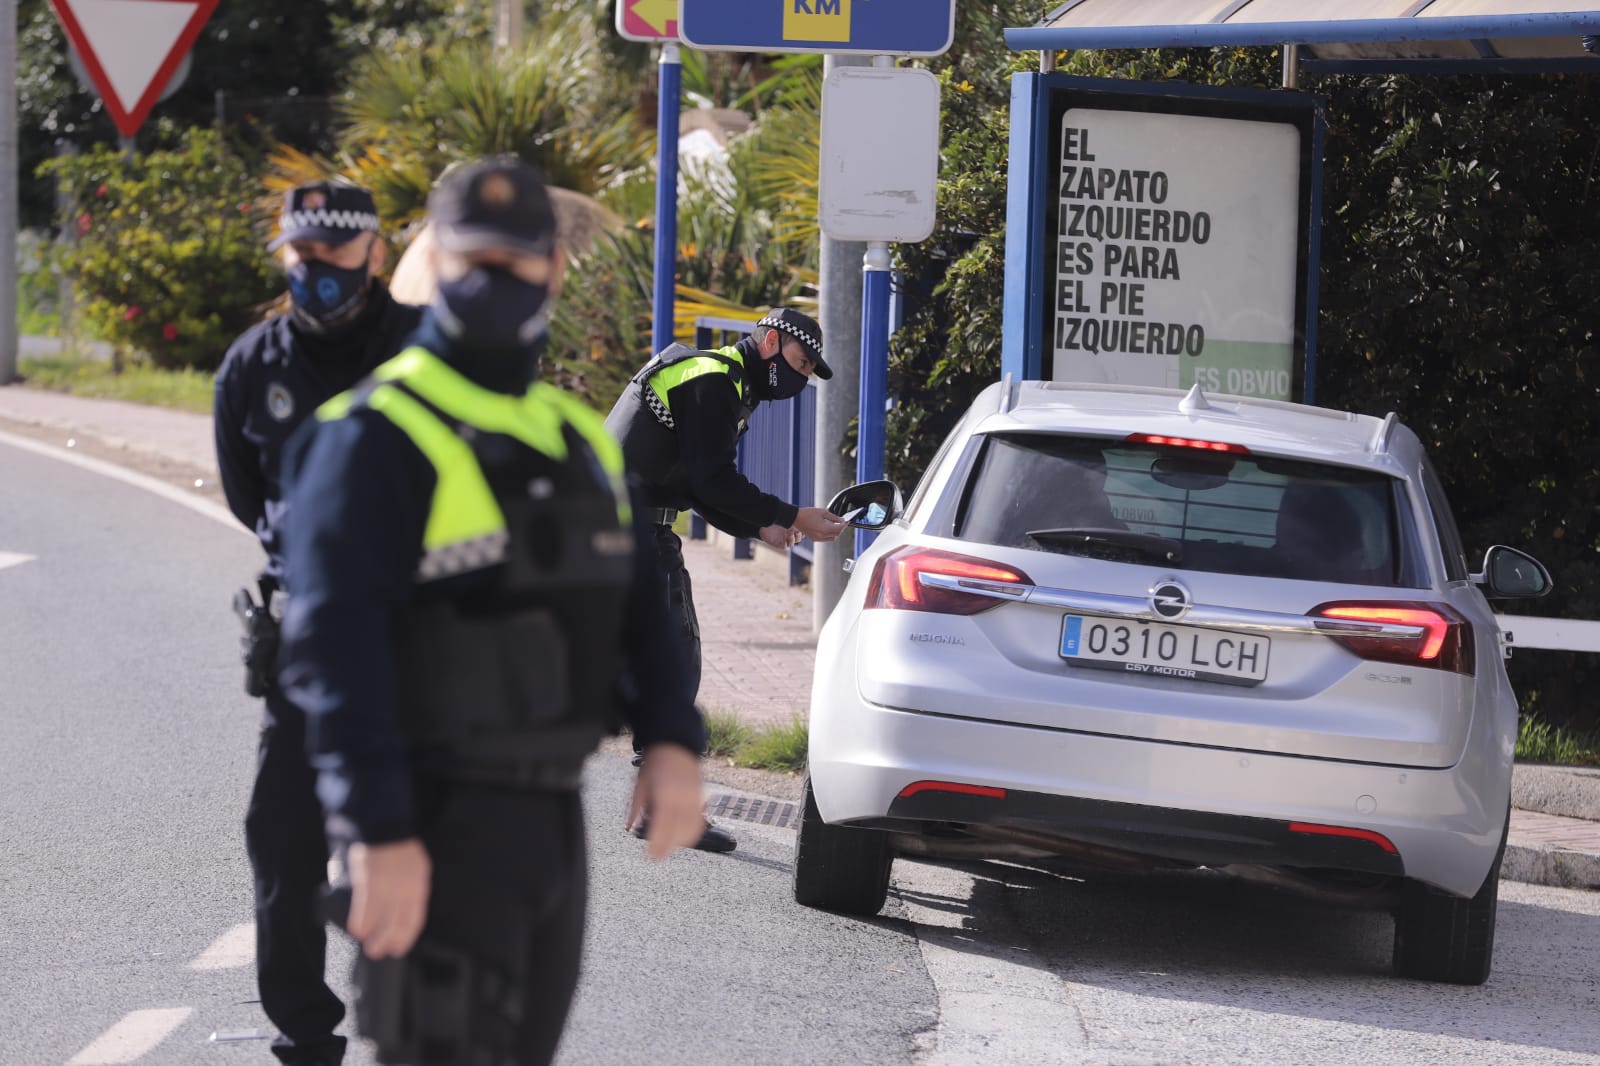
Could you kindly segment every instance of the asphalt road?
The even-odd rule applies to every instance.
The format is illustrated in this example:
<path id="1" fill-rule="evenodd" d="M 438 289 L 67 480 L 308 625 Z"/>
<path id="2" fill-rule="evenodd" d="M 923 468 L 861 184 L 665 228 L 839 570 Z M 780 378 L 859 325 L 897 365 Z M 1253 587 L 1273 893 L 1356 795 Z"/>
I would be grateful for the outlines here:
<path id="1" fill-rule="evenodd" d="M 1600 894 L 1503 883 L 1495 976 L 1472 990 L 1397 981 L 1387 974 L 1392 923 L 1385 915 L 1341 910 L 1208 872 L 1155 876 L 1049 872 L 1016 866 L 896 863 L 895 891 L 883 916 L 866 922 L 800 909 L 789 898 L 790 831 L 733 821 L 741 847 L 729 857 L 692 853 L 652 865 L 618 823 L 632 773 L 621 758 L 597 756 L 588 773 L 593 892 L 584 977 L 560 1063 L 762 1064 L 766 1063 L 1111 1064 L 1600 1064 Z M 241 691 L 229 595 L 257 562 L 249 536 L 130 484 L 0 442 L 0 1064 L 270 1063 L 251 973 L 249 880 L 240 829 L 255 744 L 255 710 Z M 330 968 L 341 989 L 351 952 L 339 942 Z"/>

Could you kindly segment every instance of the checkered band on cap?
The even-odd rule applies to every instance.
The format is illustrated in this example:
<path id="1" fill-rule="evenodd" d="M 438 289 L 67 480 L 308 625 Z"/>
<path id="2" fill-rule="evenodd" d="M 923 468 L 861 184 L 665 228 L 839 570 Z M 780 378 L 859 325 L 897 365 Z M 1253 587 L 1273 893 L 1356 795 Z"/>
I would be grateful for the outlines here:
<path id="1" fill-rule="evenodd" d="M 803 328 L 778 315 L 768 315 L 758 321 L 757 326 L 766 326 L 778 329 L 793 336 L 807 346 L 813 354 L 820 354 L 822 347 L 821 339 Z"/>
<path id="2" fill-rule="evenodd" d="M 378 231 L 380 227 L 378 216 L 374 213 L 362 211 L 331 209 L 323 207 L 310 210 L 289 211 L 281 215 L 279 221 L 280 231 L 286 234 L 315 229 L 351 230 L 352 234 L 363 231 Z"/>

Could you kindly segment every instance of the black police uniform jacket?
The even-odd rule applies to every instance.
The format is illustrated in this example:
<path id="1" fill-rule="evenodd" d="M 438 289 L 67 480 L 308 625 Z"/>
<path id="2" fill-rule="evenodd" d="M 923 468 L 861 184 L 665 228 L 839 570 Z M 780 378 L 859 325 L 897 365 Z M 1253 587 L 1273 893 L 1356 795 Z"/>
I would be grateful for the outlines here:
<path id="1" fill-rule="evenodd" d="M 214 435 L 222 486 L 231 511 L 246 526 L 254 530 L 268 556 L 267 573 L 282 578 L 284 496 L 281 475 L 283 451 L 293 431 L 323 402 L 355 385 L 379 365 L 399 352 L 421 321 L 423 308 L 397 302 L 382 283 L 374 278 L 367 304 L 357 319 L 330 338 L 309 331 L 291 314 L 275 315 L 242 333 L 228 349 L 216 379 L 214 401 Z"/>
<path id="2" fill-rule="evenodd" d="M 481 608 L 491 613 L 506 576 L 505 567 L 478 568 L 438 582 L 419 583 L 418 574 L 437 475 L 433 464 L 405 431 L 380 412 L 358 405 L 336 420 L 308 423 L 291 443 L 286 467 L 290 521 L 286 560 L 294 592 L 285 617 L 280 680 L 290 699 L 308 715 L 307 739 L 331 836 L 380 844 L 416 835 L 418 817 L 413 789 L 414 774 L 452 768 L 434 763 L 411 719 L 419 694 L 410 688 L 439 686 L 426 672 L 460 669 L 441 648 L 430 662 L 428 633 L 442 599 L 469 617 Z M 619 648 L 635 697 L 616 700 L 602 712 L 630 726 L 641 746 L 669 740 L 697 753 L 704 745 L 704 726 L 692 702 L 676 631 L 669 621 L 665 584 L 643 515 L 635 506 L 631 558 L 618 615 L 610 629 L 617 647 L 575 648 L 576 654 L 609 659 Z M 458 349 L 443 335 L 429 314 L 414 341 L 478 387 L 514 396 L 525 392 L 536 373 L 537 361 Z M 481 465 L 499 500 L 510 487 L 482 460 Z M 536 659 L 550 650 L 530 643 L 527 656 Z M 472 681 L 465 680 L 461 697 L 471 701 Z M 502 643 L 510 629 L 492 637 Z"/>
<path id="3" fill-rule="evenodd" d="M 761 386 L 751 380 L 762 367 L 755 339 L 748 336 L 732 347 L 742 359 L 743 371 L 703 373 L 690 378 L 668 391 L 668 403 L 675 426 L 669 429 L 646 404 L 643 391 L 651 386 L 637 378 L 621 394 L 605 423 L 622 444 L 628 468 L 639 481 L 642 499 L 647 507 L 686 510 L 692 507 L 715 527 L 736 537 L 755 538 L 764 525 L 792 526 L 798 514 L 796 506 L 762 490 L 736 469 L 737 446 L 749 416 L 762 399 L 753 393 Z"/>

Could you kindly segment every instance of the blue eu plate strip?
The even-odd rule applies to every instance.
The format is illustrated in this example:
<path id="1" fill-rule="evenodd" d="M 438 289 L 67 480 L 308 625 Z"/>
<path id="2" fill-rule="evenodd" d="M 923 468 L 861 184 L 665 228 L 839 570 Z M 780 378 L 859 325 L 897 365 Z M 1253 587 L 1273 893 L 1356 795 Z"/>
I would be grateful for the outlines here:
<path id="1" fill-rule="evenodd" d="M 1066 656 L 1074 656 L 1078 654 L 1080 634 L 1083 619 L 1077 617 L 1068 617 L 1065 624 L 1062 642 L 1062 648 L 1061 655 Z"/>

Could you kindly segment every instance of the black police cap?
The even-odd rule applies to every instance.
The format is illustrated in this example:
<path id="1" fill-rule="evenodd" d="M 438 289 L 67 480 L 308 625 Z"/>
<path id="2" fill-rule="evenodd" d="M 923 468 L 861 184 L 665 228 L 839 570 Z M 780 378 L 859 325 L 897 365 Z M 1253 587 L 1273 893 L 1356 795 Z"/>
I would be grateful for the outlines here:
<path id="1" fill-rule="evenodd" d="M 799 340 L 815 364 L 814 375 L 820 379 L 831 379 L 834 373 L 822 357 L 822 332 L 817 322 L 809 316 L 791 308 L 775 308 L 758 321 L 757 325 L 772 327 Z"/>
<path id="2" fill-rule="evenodd" d="M 446 172 L 430 197 L 428 209 L 438 247 L 448 252 L 463 253 L 493 249 L 549 256 L 555 247 L 556 221 L 552 200 L 541 177 L 531 166 L 512 156 L 496 156 Z"/>
<path id="3" fill-rule="evenodd" d="M 344 243 L 364 232 L 377 232 L 380 227 L 374 199 L 368 190 L 350 183 L 322 180 L 296 186 L 286 193 L 279 221 L 279 235 L 268 244 L 269 251 L 293 241 L 320 241 L 332 244 Z"/>

